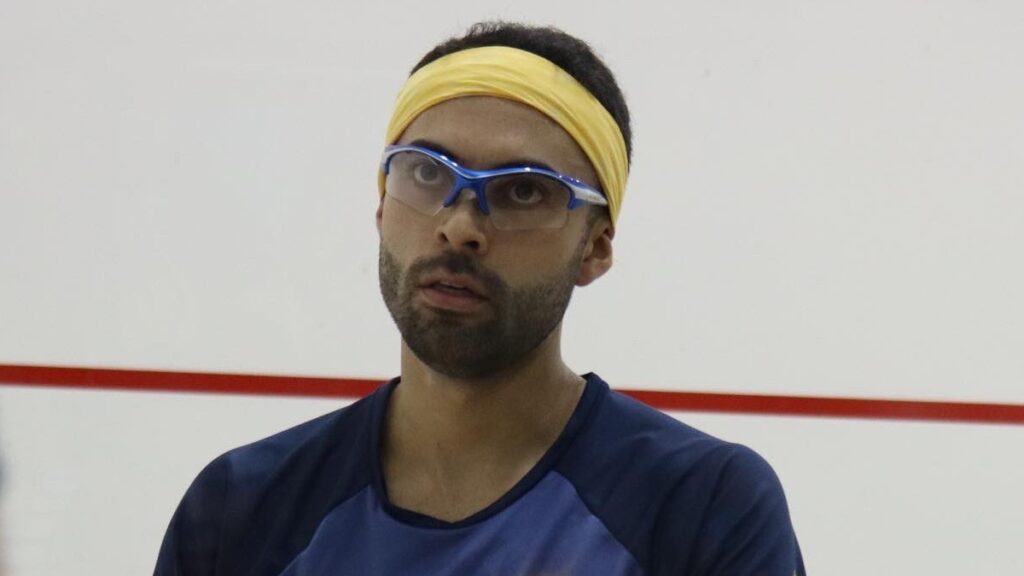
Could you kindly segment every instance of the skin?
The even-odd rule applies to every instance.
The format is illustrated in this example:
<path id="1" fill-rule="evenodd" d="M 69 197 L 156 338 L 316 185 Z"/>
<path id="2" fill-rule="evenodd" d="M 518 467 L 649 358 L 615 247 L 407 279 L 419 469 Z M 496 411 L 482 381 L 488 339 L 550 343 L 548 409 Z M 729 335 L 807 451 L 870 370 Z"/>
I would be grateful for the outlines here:
<path id="1" fill-rule="evenodd" d="M 504 231 L 494 229 L 488 218 L 479 212 L 472 194 L 465 191 L 454 206 L 427 217 L 385 196 L 375 215 L 380 236 L 382 291 L 394 316 L 400 305 L 423 321 L 416 329 L 445 340 L 439 351 L 461 342 L 470 347 L 486 327 L 496 322 L 523 319 L 524 310 L 515 308 L 514 294 L 524 295 L 518 303 L 547 311 L 520 323 L 520 329 L 535 338 L 536 342 L 487 364 L 472 354 L 441 357 L 415 353 L 403 336 L 401 352 L 401 382 L 390 399 L 382 442 L 382 469 L 390 501 L 399 507 L 447 521 L 461 520 L 487 507 L 513 487 L 538 461 L 562 431 L 583 392 L 585 381 L 566 366 L 561 355 L 561 316 L 573 286 L 587 286 L 611 268 L 613 228 L 605 215 L 588 222 L 588 209 L 571 210 L 565 227 L 554 230 Z M 573 139 L 552 120 L 524 104 L 491 97 L 465 97 L 445 102 L 423 112 L 407 129 L 398 143 L 427 140 L 445 147 L 470 169 L 488 169 L 514 161 L 531 160 L 594 184 L 598 181 L 593 167 Z M 453 262 L 468 266 L 489 292 L 485 305 L 465 313 L 436 308 L 416 287 L 426 261 L 428 271 Z M 562 289 L 564 301 L 552 295 Z"/>

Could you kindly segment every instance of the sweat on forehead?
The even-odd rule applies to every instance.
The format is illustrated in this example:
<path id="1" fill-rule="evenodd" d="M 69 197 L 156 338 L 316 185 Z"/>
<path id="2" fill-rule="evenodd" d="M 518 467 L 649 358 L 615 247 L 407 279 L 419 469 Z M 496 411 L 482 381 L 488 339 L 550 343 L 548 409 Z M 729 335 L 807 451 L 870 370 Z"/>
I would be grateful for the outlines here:
<path id="1" fill-rule="evenodd" d="M 495 96 L 520 102 L 541 112 L 553 120 L 573 138 L 593 165 L 606 198 L 613 225 L 619 213 L 628 169 L 626 146 L 617 124 L 605 108 L 573 77 L 549 61 L 527 51 L 501 46 L 488 46 L 460 51 L 443 57 L 423 67 L 410 77 L 399 94 L 386 134 L 387 144 L 395 143 L 408 126 L 424 111 L 442 102 L 465 96 Z M 379 176 L 379 189 L 383 195 L 383 172 Z"/>

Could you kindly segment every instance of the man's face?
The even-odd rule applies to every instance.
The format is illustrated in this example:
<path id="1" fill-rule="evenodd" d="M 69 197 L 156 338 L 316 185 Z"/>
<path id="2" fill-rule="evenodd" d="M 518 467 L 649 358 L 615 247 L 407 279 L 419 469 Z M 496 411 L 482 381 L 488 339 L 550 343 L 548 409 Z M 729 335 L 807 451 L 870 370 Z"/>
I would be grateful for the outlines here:
<path id="1" fill-rule="evenodd" d="M 377 215 L 380 234 L 380 280 L 383 297 L 407 345 L 421 361 L 445 375 L 464 378 L 481 377 L 499 373 L 520 363 L 559 326 L 575 284 L 584 285 L 601 275 L 610 264 L 610 230 L 605 219 L 590 227 L 586 206 L 572 211 L 563 228 L 508 231 L 496 230 L 488 217 L 480 212 L 471 191 L 464 191 L 455 204 L 434 216 L 426 216 L 385 195 Z M 487 169 L 510 164 L 545 164 L 557 171 L 596 185 L 597 179 L 589 161 L 569 135 L 549 118 L 524 104 L 491 97 L 466 97 L 444 102 L 422 113 L 406 130 L 398 144 L 415 143 L 448 152 L 462 165 L 472 169 Z M 470 291 L 455 289 L 448 285 L 470 287 Z"/>

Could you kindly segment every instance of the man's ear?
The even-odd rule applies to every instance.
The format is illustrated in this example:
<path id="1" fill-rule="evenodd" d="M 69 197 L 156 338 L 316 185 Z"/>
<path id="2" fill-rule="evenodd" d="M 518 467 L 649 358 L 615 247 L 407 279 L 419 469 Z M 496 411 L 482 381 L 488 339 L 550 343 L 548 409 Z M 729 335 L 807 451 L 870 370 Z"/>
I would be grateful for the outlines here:
<path id="1" fill-rule="evenodd" d="M 581 263 L 579 275 L 576 281 L 577 286 L 585 286 L 602 276 L 610 269 L 613 263 L 613 245 L 614 229 L 606 216 L 601 216 L 599 220 L 592 225 L 586 241 L 587 245 L 583 253 L 583 258 Z"/>
<path id="2" fill-rule="evenodd" d="M 384 200 L 383 195 L 380 199 L 375 215 L 376 219 L 376 227 L 378 232 L 378 236 L 381 237 L 382 221 L 384 204 Z"/>

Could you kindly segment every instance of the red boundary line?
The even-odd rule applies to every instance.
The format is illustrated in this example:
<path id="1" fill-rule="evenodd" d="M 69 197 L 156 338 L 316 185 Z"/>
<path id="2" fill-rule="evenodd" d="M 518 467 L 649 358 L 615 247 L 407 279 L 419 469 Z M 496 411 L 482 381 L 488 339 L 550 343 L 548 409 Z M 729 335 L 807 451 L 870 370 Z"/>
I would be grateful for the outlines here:
<path id="1" fill-rule="evenodd" d="M 984 423 L 1024 425 L 1024 405 L 818 397 L 663 391 L 625 389 L 621 392 L 661 410 L 800 416 Z M 382 380 L 364 379 L 209 373 L 17 365 L 0 365 L 0 384 L 114 390 L 149 391 L 355 398 L 366 396 L 381 384 Z"/>

